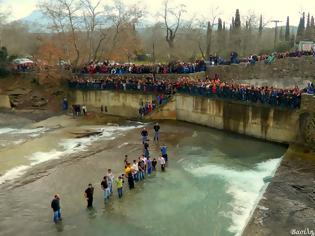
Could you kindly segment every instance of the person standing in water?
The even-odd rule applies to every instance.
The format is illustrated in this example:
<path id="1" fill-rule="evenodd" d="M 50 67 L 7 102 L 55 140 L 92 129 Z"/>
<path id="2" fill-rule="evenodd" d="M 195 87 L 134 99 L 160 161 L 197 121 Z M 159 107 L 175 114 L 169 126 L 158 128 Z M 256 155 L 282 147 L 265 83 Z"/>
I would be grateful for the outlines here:
<path id="1" fill-rule="evenodd" d="M 53 219 L 54 223 L 58 223 L 57 222 L 62 220 L 61 215 L 60 201 L 60 197 L 57 193 L 54 197 L 54 198 L 51 203 L 51 207 L 53 210 Z"/>
<path id="2" fill-rule="evenodd" d="M 152 162 L 148 156 L 147 161 L 147 172 L 148 176 L 150 176 L 152 172 Z"/>
<path id="3" fill-rule="evenodd" d="M 152 170 L 155 171 L 156 171 L 156 168 L 157 162 L 155 157 L 152 161 Z"/>
<path id="4" fill-rule="evenodd" d="M 124 162 L 125 167 L 128 163 L 128 155 L 125 155 Z"/>
<path id="5" fill-rule="evenodd" d="M 125 169 L 125 173 L 128 180 L 129 189 L 133 189 L 134 187 L 134 180 L 132 174 L 132 169 L 130 163 L 128 163 L 126 168 Z"/>
<path id="6" fill-rule="evenodd" d="M 143 130 L 141 132 L 142 139 L 142 143 L 145 144 L 148 140 L 148 132 L 145 127 L 144 129 L 143 127 Z"/>
<path id="7" fill-rule="evenodd" d="M 119 176 L 116 181 L 118 196 L 120 198 L 122 198 L 123 194 L 123 182 L 124 184 L 123 177 L 121 176 Z"/>
<path id="8" fill-rule="evenodd" d="M 88 187 L 85 191 L 85 197 L 87 201 L 87 208 L 92 208 L 93 206 L 93 200 L 94 188 L 90 182 L 88 186 Z"/>
<path id="9" fill-rule="evenodd" d="M 114 180 L 114 176 L 111 170 L 112 169 L 108 169 L 108 173 L 107 174 L 108 178 L 108 182 L 110 193 L 111 195 L 113 192 L 113 186 Z"/>
<path id="10" fill-rule="evenodd" d="M 156 123 L 153 128 L 154 128 L 155 133 L 154 136 L 154 142 L 159 142 L 159 132 L 160 128 L 159 123 Z"/>
<path id="11" fill-rule="evenodd" d="M 132 167 L 133 171 L 133 175 L 135 182 L 139 181 L 139 172 L 138 174 L 139 171 L 138 164 L 135 159 L 134 161 L 133 159 L 133 163 Z"/>
<path id="12" fill-rule="evenodd" d="M 166 171 L 165 170 L 165 164 L 166 164 L 165 160 L 163 156 L 160 156 L 159 159 L 160 164 L 162 172 Z"/>
<path id="13" fill-rule="evenodd" d="M 167 165 L 168 161 L 167 146 L 164 144 L 163 144 L 160 149 L 161 151 L 162 156 L 165 160 L 165 162 Z"/>
<path id="14" fill-rule="evenodd" d="M 149 149 L 149 144 L 148 143 L 144 143 L 144 154 L 143 152 L 144 157 L 148 158 L 150 156 Z"/>
<path id="15" fill-rule="evenodd" d="M 143 161 L 139 156 L 138 161 L 138 174 L 139 180 L 143 180 L 144 178 L 144 163 Z"/>
<path id="16" fill-rule="evenodd" d="M 104 204 L 108 199 L 109 201 L 109 195 L 110 191 L 108 185 L 107 176 L 104 176 L 103 179 L 102 183 L 101 181 L 101 186 L 103 190 L 104 194 L 103 197 L 104 195 Z"/>

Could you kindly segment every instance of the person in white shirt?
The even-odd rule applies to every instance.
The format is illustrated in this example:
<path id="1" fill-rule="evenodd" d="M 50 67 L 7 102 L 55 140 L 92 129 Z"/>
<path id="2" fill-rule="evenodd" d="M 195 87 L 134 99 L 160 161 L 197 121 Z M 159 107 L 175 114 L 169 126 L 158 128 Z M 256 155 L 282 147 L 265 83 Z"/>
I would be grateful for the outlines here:
<path id="1" fill-rule="evenodd" d="M 139 178 L 138 174 L 139 170 L 138 164 L 135 159 L 134 161 L 133 159 L 133 165 L 132 166 L 134 179 L 136 182 L 140 179 Z"/>
<path id="2" fill-rule="evenodd" d="M 164 173 L 165 169 L 165 162 L 166 164 L 164 157 L 162 156 L 161 155 L 158 159 L 161 166 L 161 169 Z"/>
<path id="3" fill-rule="evenodd" d="M 144 163 L 144 174 L 146 174 L 147 168 L 147 159 L 143 154 L 141 158 L 141 159 Z"/>
<path id="4" fill-rule="evenodd" d="M 82 108 L 83 115 L 86 116 L 87 110 L 86 105 L 83 105 Z"/>
<path id="5" fill-rule="evenodd" d="M 107 175 L 108 177 L 108 185 L 110 193 L 111 194 L 113 193 L 113 189 L 112 187 L 114 186 L 112 186 L 114 182 L 114 176 L 111 170 L 112 169 L 108 169 Z"/>

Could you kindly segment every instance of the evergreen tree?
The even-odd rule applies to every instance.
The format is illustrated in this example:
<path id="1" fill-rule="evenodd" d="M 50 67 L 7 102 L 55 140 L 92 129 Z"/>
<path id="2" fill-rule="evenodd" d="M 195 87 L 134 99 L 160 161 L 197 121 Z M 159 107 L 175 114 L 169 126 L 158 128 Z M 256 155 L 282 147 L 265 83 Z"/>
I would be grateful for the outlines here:
<path id="1" fill-rule="evenodd" d="M 284 41 L 285 40 L 285 36 L 284 31 L 282 26 L 281 25 L 280 30 L 279 37 L 280 41 Z"/>
<path id="2" fill-rule="evenodd" d="M 234 21 L 235 29 L 237 29 L 237 30 L 241 29 L 241 23 L 239 9 L 237 9 L 235 15 L 235 23 Z"/>
<path id="3" fill-rule="evenodd" d="M 260 15 L 259 28 L 259 37 L 263 36 L 262 35 L 263 28 L 262 15 Z"/>
<path id="4" fill-rule="evenodd" d="M 301 41 L 303 39 L 305 31 L 305 14 L 304 11 L 302 17 L 300 17 L 300 19 L 297 31 L 297 41 Z"/>
<path id="5" fill-rule="evenodd" d="M 218 18 L 218 29 L 217 29 L 220 33 L 223 29 L 223 27 L 221 18 Z"/>
<path id="6" fill-rule="evenodd" d="M 8 52 L 6 47 L 1 47 L 0 52 L 0 63 L 7 61 L 8 56 Z"/>
<path id="7" fill-rule="evenodd" d="M 218 22 L 217 37 L 217 49 L 218 49 L 217 51 L 219 55 L 221 55 L 225 47 L 225 29 L 224 31 L 225 25 L 224 27 L 221 19 L 222 18 L 218 18 Z"/>
<path id="8" fill-rule="evenodd" d="M 295 41 L 296 39 L 294 34 L 293 33 L 290 37 L 289 45 L 292 49 L 294 47 Z"/>
<path id="9" fill-rule="evenodd" d="M 289 20 L 289 16 L 287 16 L 286 26 L 285 33 L 285 41 L 289 41 L 290 39 L 290 27 Z"/>
<path id="10" fill-rule="evenodd" d="M 232 17 L 232 21 L 230 29 L 232 32 L 235 28 L 235 22 L 234 17 Z"/>
<path id="11" fill-rule="evenodd" d="M 308 13 L 307 18 L 306 28 L 305 30 L 304 39 L 310 40 L 312 38 L 311 25 L 310 27 L 311 22 L 310 13 Z"/>
<path id="12" fill-rule="evenodd" d="M 310 39 L 313 40 L 314 40 L 315 32 L 315 27 L 314 18 L 315 17 L 311 16 L 310 25 Z"/>
<path id="13" fill-rule="evenodd" d="M 307 23 L 306 28 L 309 28 L 310 26 L 310 13 L 308 13 L 307 19 Z"/>

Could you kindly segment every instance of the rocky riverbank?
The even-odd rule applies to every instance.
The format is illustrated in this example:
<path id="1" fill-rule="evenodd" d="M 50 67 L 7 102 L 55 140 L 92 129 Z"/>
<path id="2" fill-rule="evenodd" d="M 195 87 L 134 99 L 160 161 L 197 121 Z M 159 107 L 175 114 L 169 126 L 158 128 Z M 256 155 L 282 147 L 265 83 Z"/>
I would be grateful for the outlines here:
<path id="1" fill-rule="evenodd" d="M 272 181 L 267 188 L 256 208 L 248 224 L 243 233 L 243 236 L 250 236 L 255 235 L 262 236 L 273 235 L 277 236 L 288 235 L 294 235 L 305 231 L 307 235 L 314 235 L 315 231 L 315 153 L 298 146 L 291 146 L 285 155 Z"/>

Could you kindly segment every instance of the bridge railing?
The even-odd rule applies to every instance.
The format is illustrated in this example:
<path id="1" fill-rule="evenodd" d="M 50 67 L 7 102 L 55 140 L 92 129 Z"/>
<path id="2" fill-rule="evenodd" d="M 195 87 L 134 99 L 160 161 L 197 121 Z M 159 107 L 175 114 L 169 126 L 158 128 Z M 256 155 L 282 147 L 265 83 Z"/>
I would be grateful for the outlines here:
<path id="1" fill-rule="evenodd" d="M 243 89 L 238 90 L 224 87 L 217 86 L 214 92 L 212 88 L 192 86 L 181 86 L 176 89 L 171 86 L 167 86 L 163 84 L 158 85 L 148 84 L 143 85 L 133 84 L 126 84 L 104 83 L 99 82 L 87 83 L 69 82 L 69 87 L 73 89 L 88 90 L 107 90 L 112 91 L 140 93 L 161 94 L 172 94 L 176 92 L 180 94 L 184 94 L 194 96 L 200 96 L 208 98 L 217 99 L 221 99 L 233 101 L 237 101 L 247 103 L 262 104 L 268 106 L 284 108 L 295 109 L 299 108 L 301 103 L 301 97 L 290 93 L 288 94 L 279 94 L 275 93 L 265 94 L 255 91 Z"/>
<path id="2" fill-rule="evenodd" d="M 87 83 L 69 82 L 69 86 L 71 89 L 90 90 L 105 90 L 116 91 L 125 92 L 123 91 L 142 93 L 168 94 L 172 93 L 172 88 L 164 85 L 163 84 L 159 85 L 143 84 L 140 85 L 136 84 L 125 84 L 105 83 L 97 83 L 99 82 L 91 83 Z"/>
<path id="3" fill-rule="evenodd" d="M 238 101 L 246 103 L 252 103 L 257 104 L 257 103 L 269 106 L 276 107 L 284 108 L 295 109 L 299 108 L 301 103 L 301 96 L 291 94 L 281 95 L 273 93 L 271 94 L 262 94 L 262 93 L 243 90 L 236 90 L 225 88 L 221 88 L 218 86 L 215 91 L 215 92 L 210 88 L 191 86 L 177 88 L 177 92 L 181 94 L 188 94 L 194 96 L 199 96 L 216 99 L 222 99 L 227 100 Z"/>

